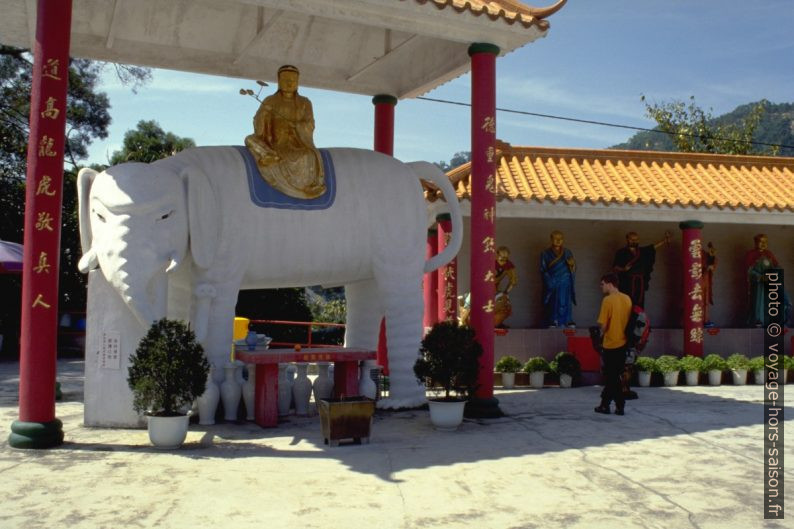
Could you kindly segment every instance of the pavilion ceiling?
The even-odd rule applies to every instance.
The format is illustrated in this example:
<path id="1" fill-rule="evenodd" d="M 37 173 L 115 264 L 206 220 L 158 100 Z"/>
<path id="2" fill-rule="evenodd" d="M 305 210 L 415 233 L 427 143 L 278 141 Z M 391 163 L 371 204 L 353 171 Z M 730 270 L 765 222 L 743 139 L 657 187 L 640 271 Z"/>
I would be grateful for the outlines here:
<path id="1" fill-rule="evenodd" d="M 497 44 L 504 54 L 546 35 L 549 25 L 545 18 L 563 6 L 564 0 L 547 9 L 534 9 L 514 0 L 80 0 L 73 0 L 71 55 L 88 58 L 201 73 L 272 81 L 279 66 L 288 62 L 300 67 L 302 85 L 368 95 L 383 93 L 403 98 L 419 95 L 469 70 L 468 45 L 475 41 Z M 0 43 L 29 48 L 35 35 L 36 0 L 0 0 Z"/>

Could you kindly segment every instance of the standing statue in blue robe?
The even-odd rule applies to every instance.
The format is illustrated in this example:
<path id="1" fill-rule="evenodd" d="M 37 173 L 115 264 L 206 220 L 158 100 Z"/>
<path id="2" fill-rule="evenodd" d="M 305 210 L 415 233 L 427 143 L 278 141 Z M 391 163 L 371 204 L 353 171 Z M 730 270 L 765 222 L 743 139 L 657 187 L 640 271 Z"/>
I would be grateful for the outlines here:
<path id="1" fill-rule="evenodd" d="M 550 235 L 550 247 L 545 249 L 540 255 L 540 270 L 543 280 L 543 288 L 542 301 L 546 316 L 546 326 L 551 327 L 566 327 L 575 328 L 572 313 L 572 306 L 576 304 L 574 283 L 576 265 L 572 252 L 568 249 L 563 247 L 564 237 L 562 232 L 555 230 Z"/>

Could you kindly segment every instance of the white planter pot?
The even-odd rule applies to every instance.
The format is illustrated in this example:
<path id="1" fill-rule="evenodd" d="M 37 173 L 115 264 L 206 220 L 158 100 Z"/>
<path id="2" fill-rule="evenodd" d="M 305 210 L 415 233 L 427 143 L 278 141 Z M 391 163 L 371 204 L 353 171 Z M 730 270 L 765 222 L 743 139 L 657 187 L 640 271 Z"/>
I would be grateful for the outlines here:
<path id="1" fill-rule="evenodd" d="M 530 387 L 537 389 L 543 388 L 544 382 L 545 372 L 530 372 Z"/>
<path id="2" fill-rule="evenodd" d="M 650 372 L 640 371 L 638 374 L 638 378 L 639 386 L 642 387 L 649 387 L 650 385 L 651 377 L 652 373 Z"/>
<path id="3" fill-rule="evenodd" d="M 759 370 L 755 370 L 753 371 L 754 379 L 755 384 L 760 385 L 764 384 L 766 380 L 766 369 L 761 369 Z"/>
<path id="4" fill-rule="evenodd" d="M 156 447 L 166 449 L 171 449 L 178 448 L 185 440 L 188 429 L 189 419 L 188 415 L 171 417 L 163 417 L 147 416 L 148 424 L 148 432 L 151 443 Z"/>
<path id="5" fill-rule="evenodd" d="M 737 370 L 731 370 L 734 385 L 745 385 L 747 378 L 747 369 L 739 369 Z"/>
<path id="6" fill-rule="evenodd" d="M 685 373 L 686 377 L 686 382 L 687 386 L 697 386 L 699 382 L 699 371 L 688 371 Z"/>
<path id="7" fill-rule="evenodd" d="M 664 386 L 670 387 L 671 386 L 676 386 L 678 382 L 679 373 L 677 370 L 672 372 L 667 372 L 663 374 L 664 380 Z"/>
<path id="8" fill-rule="evenodd" d="M 502 376 L 502 387 L 505 389 L 513 389 L 515 386 L 515 373 L 507 373 L 503 372 L 501 376 Z"/>
<path id="9" fill-rule="evenodd" d="M 709 385 L 715 386 L 719 386 L 721 384 L 722 372 L 721 370 L 710 370 L 708 373 Z"/>
<path id="10" fill-rule="evenodd" d="M 439 401 L 429 400 L 429 407 L 431 422 L 437 430 L 446 431 L 455 431 L 462 422 L 465 404 L 465 401 Z"/>
<path id="11" fill-rule="evenodd" d="M 564 374 L 560 374 L 560 387 L 563 388 L 570 388 L 572 385 L 572 376 L 570 375 Z"/>

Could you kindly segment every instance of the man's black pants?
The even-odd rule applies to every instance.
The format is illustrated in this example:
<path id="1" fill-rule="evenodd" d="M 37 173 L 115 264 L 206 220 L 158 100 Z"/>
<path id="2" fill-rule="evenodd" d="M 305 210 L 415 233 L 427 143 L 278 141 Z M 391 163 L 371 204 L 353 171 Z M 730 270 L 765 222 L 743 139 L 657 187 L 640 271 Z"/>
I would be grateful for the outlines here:
<path id="1" fill-rule="evenodd" d="M 622 389 L 622 385 L 621 376 L 624 370 L 625 362 L 626 346 L 614 349 L 603 349 L 603 368 L 602 373 L 604 377 L 604 387 L 601 394 L 601 405 L 607 408 L 614 399 L 616 408 L 620 410 L 624 408 L 625 400 Z"/>

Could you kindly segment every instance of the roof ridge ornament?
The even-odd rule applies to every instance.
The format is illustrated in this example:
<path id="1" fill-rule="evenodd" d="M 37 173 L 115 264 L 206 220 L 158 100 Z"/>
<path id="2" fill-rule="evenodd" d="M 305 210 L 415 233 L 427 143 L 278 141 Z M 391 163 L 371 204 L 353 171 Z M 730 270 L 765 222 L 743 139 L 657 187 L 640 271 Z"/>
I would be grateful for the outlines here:
<path id="1" fill-rule="evenodd" d="M 559 0 L 556 4 L 547 7 L 541 8 L 528 8 L 528 14 L 534 17 L 539 19 L 543 19 L 547 18 L 551 16 L 560 10 L 567 2 L 567 0 Z"/>

